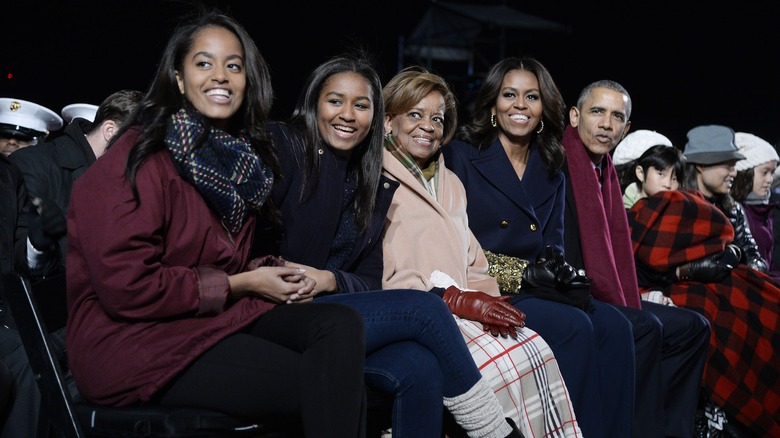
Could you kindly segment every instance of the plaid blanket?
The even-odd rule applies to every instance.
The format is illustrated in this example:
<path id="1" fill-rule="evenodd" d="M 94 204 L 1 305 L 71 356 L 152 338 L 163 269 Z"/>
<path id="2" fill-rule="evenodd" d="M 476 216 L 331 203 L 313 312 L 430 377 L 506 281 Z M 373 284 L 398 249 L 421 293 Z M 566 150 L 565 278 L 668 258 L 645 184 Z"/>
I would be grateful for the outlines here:
<path id="1" fill-rule="evenodd" d="M 704 389 L 717 405 L 761 437 L 780 436 L 780 292 L 780 288 L 770 277 L 743 264 L 737 266 L 721 284 L 684 281 L 675 283 L 639 284 L 642 291 L 659 290 L 672 298 L 675 304 L 695 310 L 706 316 L 712 325 L 709 354 L 703 381 Z M 665 191 L 638 201 L 628 212 L 628 216 L 637 268 L 661 272 L 669 272 L 679 265 L 720 251 L 733 240 L 734 230 L 727 218 L 697 191 Z"/>
<path id="2" fill-rule="evenodd" d="M 542 437 L 579 438 L 584 437 L 577 422 L 569 394 L 559 370 L 557 362 L 549 346 L 537 333 L 526 327 L 518 330 L 518 339 L 495 337 L 482 329 L 483 324 L 454 317 L 476 364 L 484 378 L 494 391 L 502 406 L 506 417 L 511 417 L 525 437 Z"/>

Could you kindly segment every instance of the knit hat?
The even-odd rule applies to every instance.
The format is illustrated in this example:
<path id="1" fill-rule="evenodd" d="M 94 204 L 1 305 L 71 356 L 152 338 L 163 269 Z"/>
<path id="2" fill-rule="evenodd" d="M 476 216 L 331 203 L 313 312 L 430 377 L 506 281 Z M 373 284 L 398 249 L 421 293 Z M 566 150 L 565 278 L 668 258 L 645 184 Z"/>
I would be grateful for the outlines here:
<path id="1" fill-rule="evenodd" d="M 742 160 L 746 157 L 739 152 L 734 142 L 735 135 L 733 129 L 726 126 L 718 125 L 703 125 L 691 129 L 687 134 L 688 141 L 683 152 L 688 163 L 708 165 L 734 160 Z"/>
<path id="2" fill-rule="evenodd" d="M 750 133 L 738 132 L 735 135 L 735 142 L 739 150 L 746 158 L 737 162 L 736 167 L 736 171 L 743 171 L 768 162 L 773 160 L 780 161 L 780 157 L 775 149 L 771 144 L 759 137 Z"/>
<path id="3" fill-rule="evenodd" d="M 650 148 L 657 145 L 661 145 L 673 147 L 672 142 L 665 136 L 655 131 L 647 130 L 636 130 L 628 134 L 616 147 L 613 153 L 612 158 L 614 165 L 621 165 L 637 159 L 646 151 Z"/>

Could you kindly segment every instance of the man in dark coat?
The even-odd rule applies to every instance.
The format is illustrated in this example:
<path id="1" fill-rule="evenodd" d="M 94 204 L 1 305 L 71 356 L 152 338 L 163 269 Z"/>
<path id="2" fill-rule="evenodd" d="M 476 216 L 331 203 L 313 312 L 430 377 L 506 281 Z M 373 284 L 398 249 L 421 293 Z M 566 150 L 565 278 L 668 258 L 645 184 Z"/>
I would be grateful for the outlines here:
<path id="1" fill-rule="evenodd" d="M 103 154 L 111 139 L 143 96 L 140 91 L 130 90 L 121 90 L 110 95 L 98 106 L 93 123 L 82 117 L 73 118 L 62 135 L 50 141 L 16 151 L 9 159 L 23 172 L 25 185 L 31 200 L 37 198 L 48 207 L 56 208 L 56 213 L 64 222 L 74 181 L 93 163 Z M 67 234 L 58 235 L 58 259 L 61 266 L 65 266 L 65 255 L 67 251 Z"/>
<path id="2" fill-rule="evenodd" d="M 692 437 L 694 430 L 694 418 L 710 334 L 710 326 L 707 320 L 693 311 L 654 303 L 640 299 L 628 224 L 616 171 L 609 155 L 630 128 L 631 99 L 625 88 L 613 81 L 599 81 L 589 85 L 581 92 L 576 105 L 569 110 L 570 125 L 564 133 L 563 144 L 566 154 L 566 204 L 564 214 L 564 239 L 566 260 L 574 267 L 583 267 L 592 278 L 591 292 L 595 298 L 613 304 L 630 320 L 633 326 L 636 351 L 636 398 L 632 437 Z"/>

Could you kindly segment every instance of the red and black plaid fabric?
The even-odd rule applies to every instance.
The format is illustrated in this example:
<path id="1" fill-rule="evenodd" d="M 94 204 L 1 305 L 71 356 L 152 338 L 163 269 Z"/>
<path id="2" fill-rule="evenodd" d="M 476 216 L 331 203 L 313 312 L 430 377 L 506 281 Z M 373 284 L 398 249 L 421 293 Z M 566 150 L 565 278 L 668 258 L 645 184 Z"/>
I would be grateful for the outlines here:
<path id="1" fill-rule="evenodd" d="M 721 284 L 692 282 L 686 281 L 644 289 L 660 290 L 672 299 L 676 305 L 696 310 L 707 317 L 713 328 L 703 385 L 714 402 L 761 437 L 780 436 L 780 330 L 780 287 L 768 276 L 745 265 L 738 265 Z M 722 250 L 733 239 L 734 231 L 728 220 L 715 206 L 704 199 L 699 192 L 666 191 L 638 201 L 629 212 L 629 222 L 637 266 L 660 272 L 671 271 L 676 266 Z"/>

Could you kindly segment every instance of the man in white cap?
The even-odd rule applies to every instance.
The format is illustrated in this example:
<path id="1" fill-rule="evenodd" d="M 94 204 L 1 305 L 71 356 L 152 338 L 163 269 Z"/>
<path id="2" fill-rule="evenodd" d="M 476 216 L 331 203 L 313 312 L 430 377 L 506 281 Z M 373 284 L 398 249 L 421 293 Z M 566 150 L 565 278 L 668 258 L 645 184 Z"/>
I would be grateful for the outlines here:
<path id="1" fill-rule="evenodd" d="M 19 99 L 7 98 L 0 98 L 0 152 L 6 156 L 17 150 L 37 143 L 43 139 L 51 132 L 59 130 L 63 125 L 62 119 L 53 111 L 35 103 Z"/>
<path id="2" fill-rule="evenodd" d="M 104 151 L 113 135 L 117 132 L 142 96 L 140 91 L 122 90 L 107 97 L 98 109 L 94 123 L 79 117 L 74 118 L 67 126 L 64 133 L 53 140 L 18 150 L 3 160 L 18 174 L 23 184 L 20 202 L 35 206 L 36 211 L 22 216 L 26 227 L 17 229 L 18 234 L 27 235 L 26 258 L 27 264 L 24 268 L 34 280 L 39 275 L 64 275 L 66 248 L 66 212 L 73 183 Z M 40 395 L 17 331 L 11 328 L 0 329 L 0 356 L 13 375 L 15 386 L 10 408 L 0 438 L 39 436 Z M 64 328 L 50 334 L 50 341 L 58 348 L 64 350 Z M 1 321 L 6 326 L 14 327 L 11 317 Z M 51 293 L 63 293 L 58 290 Z"/>
<path id="3" fill-rule="evenodd" d="M 42 210 L 40 217 L 43 235 L 36 235 L 31 228 L 31 239 L 36 249 L 43 250 L 42 245 L 48 247 L 58 243 L 59 265 L 64 267 L 67 241 L 64 227 L 58 224 L 64 223 L 73 183 L 93 163 L 103 154 L 110 140 L 118 130 L 143 96 L 140 91 L 130 90 L 121 90 L 110 95 L 101 103 L 96 112 L 94 122 L 81 117 L 75 117 L 65 129 L 63 134 L 51 141 L 18 151 L 8 158 L 22 171 L 26 187 L 30 197 Z M 81 115 L 86 115 L 82 110 Z"/>

